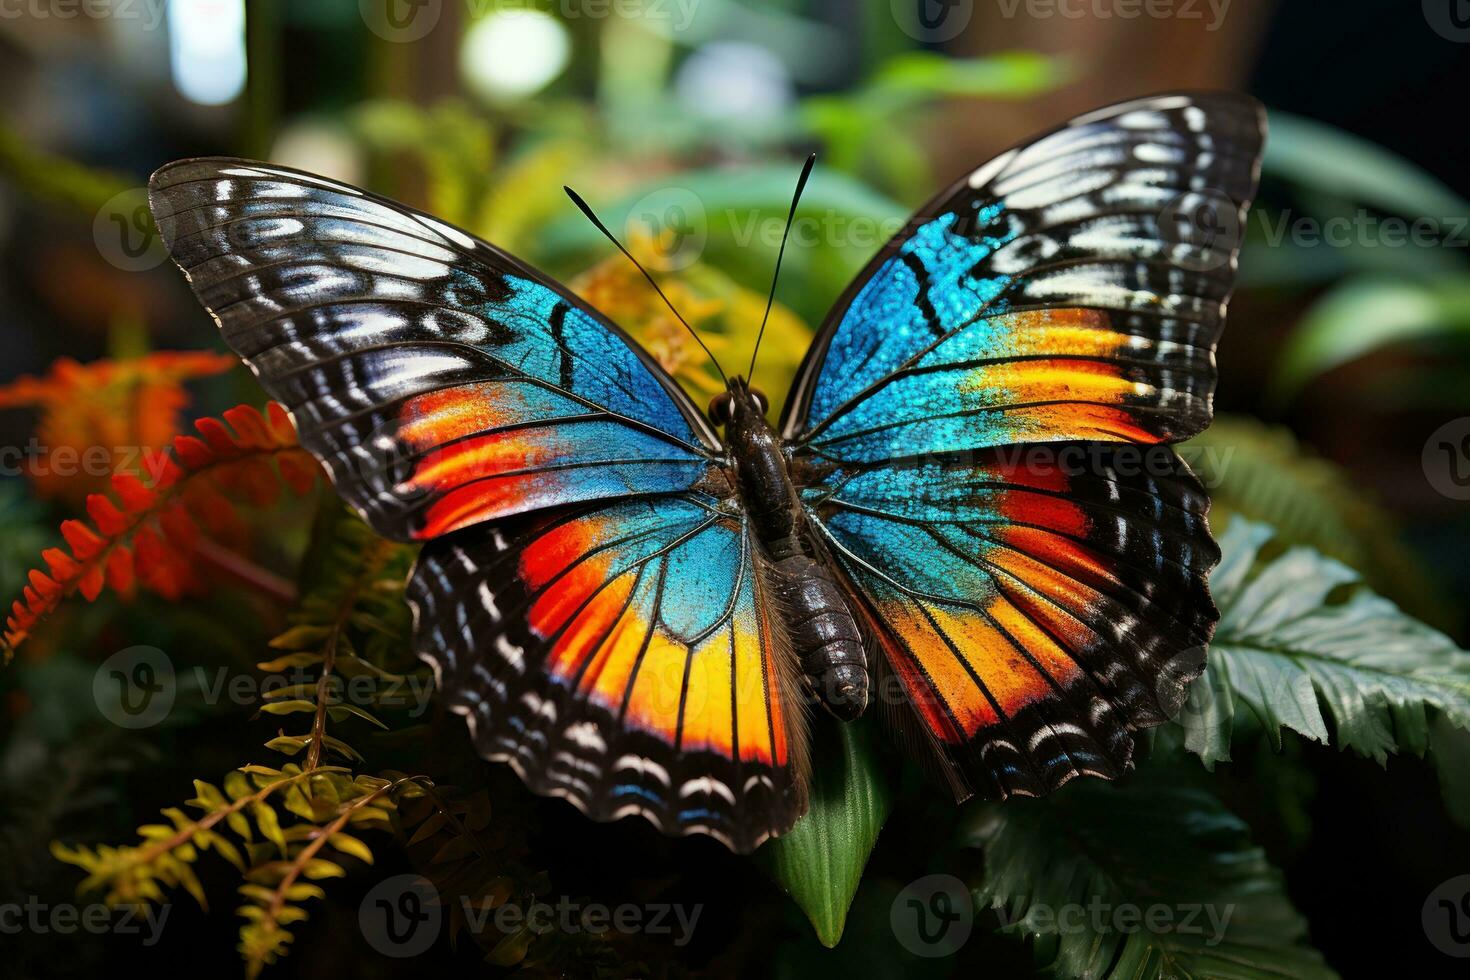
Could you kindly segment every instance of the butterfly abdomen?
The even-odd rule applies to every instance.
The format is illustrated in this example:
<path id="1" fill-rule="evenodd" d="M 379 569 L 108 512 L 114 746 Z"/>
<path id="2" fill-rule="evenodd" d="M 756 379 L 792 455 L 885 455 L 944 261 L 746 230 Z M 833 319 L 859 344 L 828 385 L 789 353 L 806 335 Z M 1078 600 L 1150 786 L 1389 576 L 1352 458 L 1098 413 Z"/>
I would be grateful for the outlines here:
<path id="1" fill-rule="evenodd" d="M 764 552 L 766 575 L 790 642 L 807 682 L 823 704 L 844 721 L 858 717 L 866 707 L 868 691 L 867 658 L 861 634 L 844 595 L 814 545 L 779 442 L 755 403 L 738 398 L 727 431 L 734 454 L 742 503 Z"/>
<path id="2" fill-rule="evenodd" d="M 819 698 L 837 717 L 850 721 L 862 714 L 867 702 L 868 684 L 866 653 L 860 632 L 842 593 L 824 564 L 803 553 L 796 553 L 770 563 L 768 575 L 792 645 L 805 676 Z"/>

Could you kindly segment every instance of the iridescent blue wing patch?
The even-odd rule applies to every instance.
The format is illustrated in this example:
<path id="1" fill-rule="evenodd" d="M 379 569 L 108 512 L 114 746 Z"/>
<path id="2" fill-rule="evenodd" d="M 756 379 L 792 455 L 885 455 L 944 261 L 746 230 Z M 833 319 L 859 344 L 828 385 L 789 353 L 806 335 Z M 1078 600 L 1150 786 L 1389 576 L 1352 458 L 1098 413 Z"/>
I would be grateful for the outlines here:
<path id="1" fill-rule="evenodd" d="M 831 460 L 858 462 L 1027 442 L 1090 439 L 1144 443 L 1185 439 L 1208 424 L 1215 377 L 1214 353 L 1233 280 L 1244 215 L 1256 185 L 1265 123 L 1259 106 L 1247 97 L 1222 94 L 1176 94 L 1130 102 L 1089 114 L 987 163 L 932 201 L 878 254 L 837 303 L 814 343 L 787 404 L 782 434 L 800 449 Z"/>
<path id="2" fill-rule="evenodd" d="M 797 378 L 781 428 L 805 485 L 803 501 L 881 652 L 878 668 L 896 677 L 905 696 L 888 720 L 922 746 L 956 794 L 1044 794 L 1080 774 L 1115 776 L 1131 763 L 1132 730 L 1160 723 L 1181 705 L 1218 617 L 1205 581 L 1218 556 L 1205 521 L 1207 498 L 1168 444 L 1195 434 L 1210 422 L 1215 346 L 1221 332 L 1247 206 L 1255 191 L 1264 136 L 1263 111 L 1249 98 L 1223 94 L 1169 94 L 1097 110 L 994 159 L 936 198 L 869 264 L 832 311 Z"/>
<path id="3" fill-rule="evenodd" d="M 229 345 L 248 363 L 267 391 L 291 412 L 303 444 L 326 464 L 340 493 L 382 534 L 401 539 L 430 538 L 479 522 L 587 500 L 688 489 L 707 471 L 718 442 L 686 395 L 622 332 L 559 285 L 475 237 L 421 213 L 349 186 L 273 165 L 228 159 L 195 159 L 165 166 L 150 181 L 150 205 L 167 246 Z"/>

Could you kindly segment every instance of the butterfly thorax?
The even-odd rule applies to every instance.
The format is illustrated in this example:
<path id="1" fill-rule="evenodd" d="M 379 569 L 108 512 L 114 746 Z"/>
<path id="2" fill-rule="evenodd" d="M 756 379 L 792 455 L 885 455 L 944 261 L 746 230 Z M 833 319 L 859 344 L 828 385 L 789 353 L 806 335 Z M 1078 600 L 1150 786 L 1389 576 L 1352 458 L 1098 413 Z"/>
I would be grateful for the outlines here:
<path id="1" fill-rule="evenodd" d="M 717 421 L 726 421 L 726 441 L 730 449 L 741 500 L 763 554 L 759 564 L 773 595 L 792 649 L 800 663 L 806 683 L 824 706 L 846 721 L 858 717 L 866 706 L 868 687 L 867 659 L 858 625 L 807 520 L 780 441 L 764 416 L 764 400 L 738 379 L 731 384 Z"/>

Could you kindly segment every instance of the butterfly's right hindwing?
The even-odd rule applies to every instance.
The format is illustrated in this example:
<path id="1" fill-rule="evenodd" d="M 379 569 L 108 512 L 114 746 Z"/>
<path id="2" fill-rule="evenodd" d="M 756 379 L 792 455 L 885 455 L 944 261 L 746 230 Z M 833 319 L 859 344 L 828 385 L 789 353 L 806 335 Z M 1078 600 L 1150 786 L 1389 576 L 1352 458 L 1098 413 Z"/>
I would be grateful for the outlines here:
<path id="1" fill-rule="evenodd" d="M 618 501 L 530 517 L 450 536 L 426 546 L 407 594 L 415 610 L 420 654 L 434 664 L 450 707 L 466 716 L 482 755 L 510 763 L 536 792 L 564 797 L 598 820 L 639 813 L 669 834 L 707 833 L 742 853 L 790 827 L 806 806 L 804 724 L 792 685 L 793 671 L 758 564 L 753 535 L 707 497 L 694 495 Z"/>

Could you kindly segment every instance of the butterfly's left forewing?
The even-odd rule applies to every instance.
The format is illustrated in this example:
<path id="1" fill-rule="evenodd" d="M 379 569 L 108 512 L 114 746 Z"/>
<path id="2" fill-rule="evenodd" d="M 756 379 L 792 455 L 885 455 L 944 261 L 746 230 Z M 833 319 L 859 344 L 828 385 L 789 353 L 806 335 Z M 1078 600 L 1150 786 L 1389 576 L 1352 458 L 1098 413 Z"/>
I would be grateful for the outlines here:
<path id="1" fill-rule="evenodd" d="M 599 819 L 640 813 L 670 833 L 706 832 L 743 851 L 790 827 L 805 807 L 803 720 L 786 688 L 792 675 L 746 526 L 720 473 L 719 443 L 687 396 L 621 331 L 560 286 L 464 231 L 356 188 L 265 163 L 209 158 L 168 165 L 150 182 L 150 204 L 166 243 L 229 344 L 294 418 L 301 442 L 327 466 L 338 490 L 380 534 L 427 543 L 409 586 L 418 652 L 438 668 L 441 693 L 471 720 L 481 753 L 511 762 L 534 790 L 566 797 Z"/>
<path id="2" fill-rule="evenodd" d="M 936 198 L 876 257 L 834 308 L 788 397 L 783 431 L 805 483 L 805 505 L 883 653 L 878 666 L 898 681 L 892 720 L 930 752 L 957 793 L 1043 794 L 1079 774 L 1116 775 L 1130 762 L 1133 729 L 1159 723 L 1181 705 L 1217 618 L 1205 580 L 1218 555 L 1205 523 L 1206 497 L 1169 446 L 1209 424 L 1218 341 L 1247 209 L 1256 185 L 1265 123 L 1259 106 L 1246 97 L 1178 92 L 1098 110 L 1003 154 Z"/>
<path id="3" fill-rule="evenodd" d="M 1089 114 L 993 160 L 931 202 L 864 270 L 836 305 L 813 345 L 786 406 L 782 433 L 800 449 L 820 458 L 851 463 L 1012 444 L 1091 439 L 1147 443 L 1186 439 L 1208 424 L 1216 375 L 1214 357 L 1234 276 L 1247 206 L 1255 191 L 1264 126 L 1259 105 L 1246 98 L 1221 94 L 1177 94 L 1132 102 Z"/>

